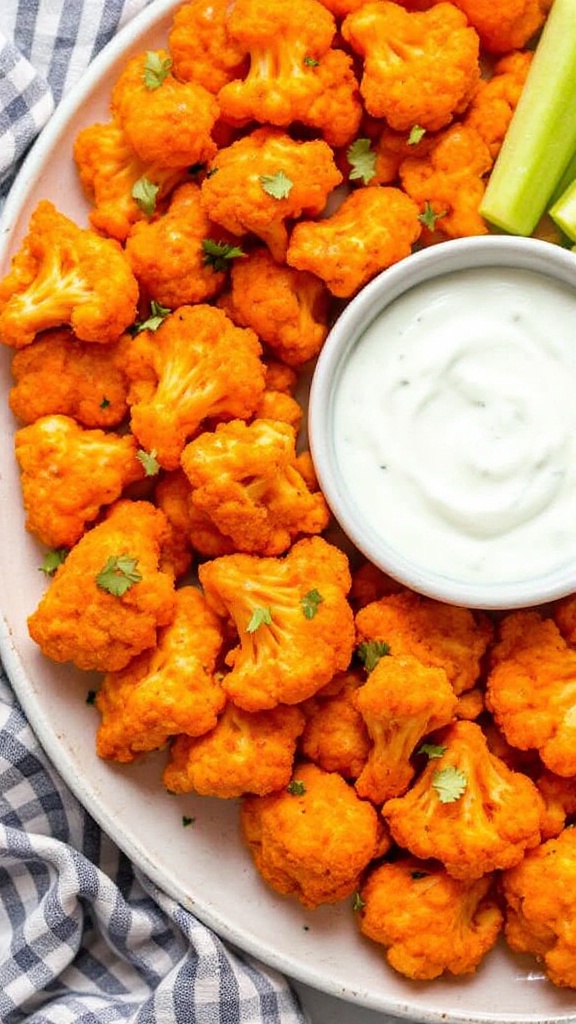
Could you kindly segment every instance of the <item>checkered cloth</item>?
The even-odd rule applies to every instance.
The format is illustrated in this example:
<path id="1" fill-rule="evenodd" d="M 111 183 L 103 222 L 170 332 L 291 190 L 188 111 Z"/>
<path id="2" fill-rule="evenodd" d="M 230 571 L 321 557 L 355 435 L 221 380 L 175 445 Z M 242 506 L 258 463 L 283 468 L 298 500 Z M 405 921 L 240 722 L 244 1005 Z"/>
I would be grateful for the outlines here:
<path id="1" fill-rule="evenodd" d="M 135 869 L 74 798 L 43 753 L 0 667 L 0 1021 L 4 1024 L 117 1024 L 307 1024 L 288 982 L 271 970 L 232 949 Z M 64 93 L 74 85 L 93 56 L 129 18 L 145 6 L 145 0 L 0 0 L 0 195 L 6 195 L 20 161 Z"/>

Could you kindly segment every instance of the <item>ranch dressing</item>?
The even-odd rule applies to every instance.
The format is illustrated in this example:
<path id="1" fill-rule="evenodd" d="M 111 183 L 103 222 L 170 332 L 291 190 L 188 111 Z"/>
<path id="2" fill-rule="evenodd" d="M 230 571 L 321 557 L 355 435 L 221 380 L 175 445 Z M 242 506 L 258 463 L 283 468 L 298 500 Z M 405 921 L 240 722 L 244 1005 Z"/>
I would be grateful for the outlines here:
<path id="1" fill-rule="evenodd" d="M 519 581 L 554 569 L 576 555 L 576 290 L 533 272 L 502 267 L 495 276 L 493 268 L 467 270 L 414 287 L 392 303 L 368 326 L 342 370 L 335 396 L 334 415 L 335 447 L 343 483 L 363 511 L 371 527 L 394 549 L 416 565 L 463 582 L 488 583 Z"/>

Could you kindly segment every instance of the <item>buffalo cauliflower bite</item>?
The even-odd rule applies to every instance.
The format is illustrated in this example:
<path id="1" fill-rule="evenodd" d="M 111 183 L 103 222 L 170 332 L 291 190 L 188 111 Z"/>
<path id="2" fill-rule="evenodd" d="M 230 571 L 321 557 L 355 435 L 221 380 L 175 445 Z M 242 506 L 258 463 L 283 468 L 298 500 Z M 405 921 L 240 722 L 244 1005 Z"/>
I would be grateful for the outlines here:
<path id="1" fill-rule="evenodd" d="M 433 736 L 434 745 L 427 765 L 411 788 L 402 796 L 392 798 L 384 803 L 382 811 L 393 838 L 399 846 L 421 859 L 433 858 L 442 862 L 452 878 L 472 880 L 496 870 L 512 867 L 520 861 L 527 851 L 540 842 L 540 825 L 543 803 L 535 784 L 526 776 L 507 767 L 504 762 L 490 752 L 481 727 L 474 722 L 458 721 Z"/>
<path id="2" fill-rule="evenodd" d="M 246 796 L 242 802 L 241 821 L 243 837 L 251 853 L 257 869 L 268 885 L 281 894 L 294 897 L 306 907 L 311 908 L 345 899 L 357 890 L 362 872 L 378 851 L 380 834 L 377 813 L 371 805 L 361 800 L 339 774 L 326 772 L 311 763 L 295 767 L 292 780 L 285 789 L 265 796 Z"/>
<path id="3" fill-rule="evenodd" d="M 48 547 L 72 547 L 99 515 L 103 507 L 116 501 L 128 485 L 144 477 L 144 468 L 138 457 L 137 443 L 131 435 L 121 435 L 99 429 L 85 429 L 69 417 L 56 414 L 41 418 L 17 431 L 15 435 L 15 454 L 20 468 L 23 503 L 26 514 L 26 528 Z"/>
<path id="4" fill-rule="evenodd" d="M 183 793 L 193 791 L 202 795 L 227 799 L 236 798 L 248 793 L 262 796 L 287 787 L 291 777 L 297 740 L 304 726 L 304 715 L 297 707 L 280 706 L 264 711 L 249 713 L 228 702 L 215 727 L 208 733 L 195 739 L 188 734 L 177 737 L 171 747 L 169 758 L 163 777 L 164 784 L 170 792 Z"/>
<path id="5" fill-rule="evenodd" d="M 73 418 L 86 427 L 107 428 L 118 426 L 128 413 L 127 399 L 128 383 L 124 370 L 126 350 L 131 341 L 129 335 L 123 335 L 118 341 L 102 346 L 81 342 L 66 328 L 55 328 L 43 332 L 35 341 L 14 353 L 11 364 L 11 371 L 14 382 L 9 394 L 9 401 L 12 412 L 22 422 L 28 424 L 44 416 L 55 414 L 62 414 Z"/>
<path id="6" fill-rule="evenodd" d="M 265 382 L 265 368 L 260 358 L 262 346 L 252 329 L 236 327 L 223 311 L 207 304 L 180 307 L 165 318 L 156 331 L 144 330 L 135 337 L 127 357 L 126 372 L 130 382 L 128 401 L 131 407 L 131 428 L 143 448 L 148 451 L 154 450 L 161 467 L 170 470 L 178 468 L 185 444 L 199 429 L 206 418 L 227 419 L 250 417 L 262 396 Z"/>
<path id="7" fill-rule="evenodd" d="M 380 864 L 370 871 L 360 890 L 362 905 L 357 916 L 361 933 L 384 947 L 387 962 L 399 973 L 414 980 L 433 980 L 445 973 L 457 976 L 473 973 L 495 943 L 502 928 L 503 916 L 494 894 L 493 877 L 488 875 L 476 880 L 460 880 L 452 878 L 439 864 L 405 856 L 393 862 Z"/>
<path id="8" fill-rule="evenodd" d="M 337 673 L 348 668 L 354 645 L 353 616 L 346 597 L 351 583 L 347 555 L 319 536 L 299 540 L 285 556 L 277 558 L 260 557 L 244 554 L 224 556 L 199 566 L 199 576 L 208 600 L 217 612 L 233 621 L 239 642 L 228 654 L 225 661 L 232 667 L 222 682 L 230 699 L 247 711 L 265 710 L 280 703 L 296 704 L 313 695 Z"/>
<path id="9" fill-rule="evenodd" d="M 9 346 L 21 348 L 33 342 L 40 331 L 70 325 L 79 339 L 87 342 L 107 344 L 117 340 L 135 318 L 138 298 L 138 285 L 120 244 L 114 239 L 101 237 L 92 230 L 79 227 L 47 200 L 41 200 L 33 211 L 26 236 L 20 248 L 13 258 L 10 271 L 0 282 L 0 341 Z"/>
<path id="10" fill-rule="evenodd" d="M 238 238 L 252 232 L 267 245 L 275 259 L 282 263 L 287 250 L 288 230 L 285 222 L 301 216 L 316 216 L 324 209 L 328 196 L 342 181 L 342 175 L 336 166 L 332 150 L 324 140 L 296 141 L 279 128 L 264 127 L 258 128 L 219 151 L 201 185 L 203 203 L 209 218 Z"/>
<path id="11" fill-rule="evenodd" d="M 487 681 L 486 704 L 508 742 L 521 750 L 537 750 L 545 766 L 560 776 L 576 776 L 576 723 L 574 719 L 574 708 L 576 693 L 576 651 L 567 645 L 554 621 L 532 609 L 508 614 L 500 624 L 499 641 L 491 649 L 491 663 Z"/>
<path id="12" fill-rule="evenodd" d="M 354 569 L 352 575 L 352 587 L 350 593 L 350 599 L 353 606 L 356 610 L 391 594 L 404 592 L 404 586 L 368 560 L 362 560 Z"/>
<path id="13" fill-rule="evenodd" d="M 129 144 L 143 162 L 169 169 L 182 170 L 209 160 L 214 156 L 217 147 L 212 134 L 220 113 L 215 97 L 199 83 L 192 81 L 180 82 L 171 72 L 169 55 L 163 50 L 139 53 L 129 60 L 112 89 L 111 106 L 112 117 L 123 129 Z"/>
<path id="14" fill-rule="evenodd" d="M 319 0 L 302 0 L 296 5 L 290 0 L 235 0 L 228 18 L 228 32 L 251 57 L 245 78 L 231 80 L 218 92 L 218 100 L 223 117 L 237 124 L 253 121 L 285 127 L 297 122 L 318 130 L 329 144 L 337 147 L 345 145 L 352 139 L 359 126 L 362 111 L 351 57 L 342 51 L 330 49 L 337 28 L 333 16 Z"/>
<path id="15" fill-rule="evenodd" d="M 213 226 L 206 215 L 200 199 L 200 185 L 190 182 L 179 186 L 172 195 L 166 212 L 154 219 L 137 223 L 133 226 L 126 241 L 125 251 L 136 278 L 148 296 L 169 309 L 210 300 L 223 288 L 226 281 L 226 273 L 210 264 L 205 257 L 203 242 L 213 236 Z"/>
<path id="16" fill-rule="evenodd" d="M 302 424 L 305 410 L 293 393 L 299 382 L 298 373 L 286 364 L 274 359 L 266 359 L 265 389 L 259 403 L 254 412 L 254 418 L 265 419 L 271 419 L 288 423 L 298 432 Z M 300 465 L 300 471 L 306 476 Z M 316 482 L 313 489 L 317 488 Z"/>
<path id="17" fill-rule="evenodd" d="M 439 135 L 430 150 L 423 156 L 408 156 L 400 163 L 399 176 L 402 187 L 419 207 L 421 217 L 431 232 L 438 230 L 448 237 L 466 237 L 488 233 L 487 225 L 478 212 L 478 208 L 486 187 L 486 176 L 494 164 L 490 149 L 477 130 L 465 124 L 455 124 Z"/>
<path id="18" fill-rule="evenodd" d="M 506 0 L 495 5 L 488 0 L 451 0 L 465 14 L 469 23 L 477 31 L 482 47 L 489 53 L 499 54 L 522 48 L 530 42 L 543 25 L 548 11 L 551 5 L 551 0 Z"/>
<path id="19" fill-rule="evenodd" d="M 576 828 L 566 828 L 559 836 L 548 840 L 534 850 L 529 851 L 521 863 L 503 874 L 502 889 L 505 900 L 505 935 L 508 945 L 513 951 L 533 954 L 544 968 L 549 979 L 557 986 L 576 988 L 576 890 L 574 886 L 576 867 Z"/>
<path id="20" fill-rule="evenodd" d="M 543 841 L 559 835 L 567 825 L 573 825 L 576 817 L 576 785 L 573 777 L 561 777 L 546 769 L 542 769 L 539 774 L 535 775 L 535 782 L 544 802 L 544 809 L 541 829 Z"/>
<path id="21" fill-rule="evenodd" d="M 297 535 L 320 533 L 328 524 L 331 514 L 320 490 L 311 491 L 298 469 L 296 451 L 296 432 L 289 424 L 272 420 L 255 419 L 249 424 L 239 420 L 218 424 L 215 430 L 201 434 L 186 446 L 181 457 L 181 465 L 192 486 L 191 503 L 209 517 L 220 532 L 231 539 L 236 550 L 265 555 L 278 555 L 287 550 Z"/>
<path id="22" fill-rule="evenodd" d="M 354 702 L 354 696 L 363 681 L 358 671 L 351 670 L 338 675 L 303 708 L 306 715 L 306 723 L 300 742 L 300 750 L 303 757 L 329 772 L 337 772 L 347 779 L 356 779 L 366 762 L 370 748 L 370 738 L 363 719 Z"/>
<path id="23" fill-rule="evenodd" d="M 316 276 L 276 262 L 267 249 L 259 248 L 249 254 L 247 259 L 234 262 L 231 271 L 231 289 L 219 302 L 234 322 L 241 326 L 251 327 L 276 356 L 290 366 L 299 367 L 318 354 L 328 333 L 329 295 L 323 282 Z"/>
<path id="24" fill-rule="evenodd" d="M 106 675 L 96 695 L 96 705 L 101 717 L 97 733 L 97 751 L 100 757 L 120 762 L 131 762 L 138 754 L 162 747 L 171 736 L 184 733 L 191 736 L 199 736 L 212 730 L 225 703 L 225 697 L 215 673 L 217 660 L 223 641 L 220 620 L 208 606 L 201 592 L 195 586 L 185 586 L 175 591 L 175 613 L 171 622 L 158 631 L 157 646 L 137 656 L 123 669 Z"/>
<path id="25" fill-rule="evenodd" d="M 172 72 L 178 81 L 196 81 L 214 95 L 228 82 L 242 74 L 245 68 L 245 51 L 241 44 L 231 36 L 228 27 L 230 0 L 188 0 L 176 8 L 168 35 L 168 48 L 172 63 Z"/>
<path id="26" fill-rule="evenodd" d="M 172 621 L 175 608 L 174 577 L 160 569 L 164 546 L 169 539 L 170 527 L 164 514 L 148 502 L 122 499 L 112 506 L 104 520 L 83 535 L 56 571 L 37 608 L 28 618 L 29 633 L 45 655 L 56 662 L 72 662 L 80 669 L 106 672 L 120 670 L 141 652 L 156 645 L 158 629 Z"/>
<path id="27" fill-rule="evenodd" d="M 137 201 L 134 192 L 140 182 L 146 182 L 154 192 L 154 204 L 157 209 L 166 199 L 174 187 L 182 181 L 186 172 L 180 168 L 176 169 L 147 164 L 140 159 L 129 144 L 121 127 L 113 121 L 103 123 L 95 123 L 81 130 L 75 138 L 73 154 L 80 182 L 91 207 L 89 214 L 90 223 L 93 228 L 122 242 L 127 236 L 133 224 L 146 218 L 145 205 Z"/>
<path id="28" fill-rule="evenodd" d="M 497 62 L 489 79 L 481 81 L 464 116 L 464 124 L 476 130 L 488 147 L 493 161 L 498 154 L 522 92 L 533 57 L 533 53 L 527 50 L 509 53 Z"/>
<path id="29" fill-rule="evenodd" d="M 466 16 L 452 3 L 440 2 L 425 12 L 408 12 L 398 4 L 381 0 L 365 4 L 358 10 L 347 16 L 342 25 L 342 36 L 363 60 L 363 71 L 360 83 L 360 89 L 367 112 L 373 117 L 384 118 L 390 127 L 397 131 L 408 131 L 415 125 L 434 131 L 448 125 L 456 115 L 464 111 L 480 79 L 479 40 L 477 33 L 468 23 Z"/>
<path id="30" fill-rule="evenodd" d="M 413 655 L 424 665 L 443 668 L 454 691 L 458 695 L 474 687 L 480 675 L 482 661 L 493 635 L 493 626 L 486 616 L 461 607 L 453 606 L 405 590 L 398 593 L 389 594 L 361 608 L 355 617 L 359 644 L 377 641 L 387 644 L 392 655 Z"/>
<path id="31" fill-rule="evenodd" d="M 411 199 L 396 187 L 368 186 L 352 192 L 332 215 L 318 221 L 302 220 L 295 225 L 291 235 L 286 258 L 287 263 L 298 270 L 311 272 L 324 281 L 330 292 L 337 297 L 349 298 L 379 272 L 409 255 L 421 232 L 418 207 Z"/>
<path id="32" fill-rule="evenodd" d="M 371 746 L 367 760 L 354 784 L 359 795 L 379 805 L 390 798 L 404 793 L 412 780 L 416 770 L 411 759 L 422 739 L 431 732 L 445 726 L 453 719 L 457 703 L 457 698 L 443 669 L 424 665 L 411 655 L 381 657 L 362 686 L 355 693 L 354 702 L 366 725 L 371 741 Z"/>

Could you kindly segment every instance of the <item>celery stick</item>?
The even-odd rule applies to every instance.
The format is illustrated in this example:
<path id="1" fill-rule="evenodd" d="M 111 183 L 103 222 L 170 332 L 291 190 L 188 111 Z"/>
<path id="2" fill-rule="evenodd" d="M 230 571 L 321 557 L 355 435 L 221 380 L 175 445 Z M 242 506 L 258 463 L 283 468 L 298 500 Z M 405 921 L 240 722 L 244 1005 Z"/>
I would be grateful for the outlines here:
<path id="1" fill-rule="evenodd" d="M 531 235 L 547 206 L 552 194 L 576 149 L 576 0 L 554 0 L 535 52 L 525 85 L 488 183 L 480 209 L 481 215 L 492 224 L 512 234 Z"/>
<path id="2" fill-rule="evenodd" d="M 552 219 L 570 240 L 576 241 L 576 181 L 573 181 L 563 193 L 550 209 L 549 214 Z"/>
<path id="3" fill-rule="evenodd" d="M 549 205 L 551 205 L 557 201 L 566 190 L 576 179 L 576 152 L 574 152 L 564 172 L 561 176 L 552 194 Z"/>

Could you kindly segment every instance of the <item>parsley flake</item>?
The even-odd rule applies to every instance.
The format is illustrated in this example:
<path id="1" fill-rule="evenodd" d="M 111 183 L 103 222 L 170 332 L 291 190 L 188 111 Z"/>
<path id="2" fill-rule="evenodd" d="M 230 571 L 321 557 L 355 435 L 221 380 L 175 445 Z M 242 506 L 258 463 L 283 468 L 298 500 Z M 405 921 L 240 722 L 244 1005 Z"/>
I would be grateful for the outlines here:
<path id="1" fill-rule="evenodd" d="M 96 690 L 89 690 L 86 696 L 86 704 L 91 706 L 95 704 L 96 696 Z"/>
<path id="2" fill-rule="evenodd" d="M 127 555 L 120 556 L 110 556 L 105 565 L 95 578 L 97 586 L 114 596 L 120 597 L 135 584 L 143 578 L 137 570 L 137 560 Z"/>
<path id="3" fill-rule="evenodd" d="M 465 791 L 467 786 L 467 777 L 464 771 L 452 765 L 448 765 L 445 768 L 434 771 L 432 778 L 432 785 L 436 792 L 440 802 L 444 804 L 454 802 L 461 798 Z"/>
<path id="4" fill-rule="evenodd" d="M 131 193 L 132 197 L 145 215 L 150 216 L 154 213 L 156 204 L 156 197 L 159 190 L 159 185 L 156 185 L 143 175 L 134 183 Z"/>
<path id="5" fill-rule="evenodd" d="M 415 870 L 411 872 L 411 878 L 415 880 L 419 880 L 428 876 L 427 872 L 416 870 Z"/>
<path id="6" fill-rule="evenodd" d="M 372 149 L 371 140 L 367 138 L 358 138 L 347 150 L 346 155 L 351 168 L 349 175 L 349 180 L 361 180 L 363 184 L 367 184 L 374 178 L 376 171 L 377 153 Z"/>
<path id="7" fill-rule="evenodd" d="M 439 212 L 435 212 L 432 204 L 428 201 L 426 201 L 423 212 L 418 215 L 418 219 L 431 231 L 435 231 L 436 221 L 447 215 L 447 211 L 443 210 Z"/>
<path id="8" fill-rule="evenodd" d="M 184 815 L 182 815 L 182 825 L 183 827 L 187 827 L 194 823 L 196 819 L 195 817 L 191 817 Z"/>
<path id="9" fill-rule="evenodd" d="M 53 576 L 57 569 L 65 560 L 68 553 L 68 549 L 61 547 L 48 551 L 45 555 L 39 570 L 47 576 Z"/>
<path id="10" fill-rule="evenodd" d="M 144 469 L 146 477 L 154 476 L 157 475 L 160 469 L 160 465 L 157 458 L 155 448 L 148 452 L 141 448 L 136 454 L 136 458 L 140 461 Z"/>
<path id="11" fill-rule="evenodd" d="M 163 306 L 155 300 L 152 300 L 150 304 L 150 314 L 145 320 L 137 322 L 134 327 L 134 333 L 139 333 L 144 330 L 156 331 L 162 323 L 165 318 L 173 311 L 170 308 Z"/>
<path id="12" fill-rule="evenodd" d="M 101 401 L 99 407 L 103 410 L 107 409 L 109 407 L 111 403 L 109 399 L 105 396 L 104 396 Z"/>
<path id="13" fill-rule="evenodd" d="M 430 743 L 425 743 L 420 746 L 417 753 L 426 755 L 429 760 L 441 758 L 447 748 L 443 745 L 438 745 Z"/>
<path id="14" fill-rule="evenodd" d="M 409 133 L 407 141 L 409 145 L 415 145 L 421 141 L 427 130 L 419 125 L 414 125 L 411 129 Z"/>
<path id="15" fill-rule="evenodd" d="M 292 795 L 300 796 L 306 794 L 306 789 L 305 784 L 300 780 L 294 779 L 289 782 L 286 788 L 288 793 Z"/>
<path id="16" fill-rule="evenodd" d="M 270 625 L 272 622 L 272 617 L 270 607 L 256 607 L 246 627 L 246 632 L 253 633 L 262 625 Z"/>
<path id="17" fill-rule="evenodd" d="M 352 910 L 356 912 L 364 908 L 365 902 L 362 898 L 359 892 L 354 892 L 352 900 Z"/>
<path id="18" fill-rule="evenodd" d="M 147 51 L 145 61 L 145 65 L 143 77 L 146 88 L 150 90 L 155 90 L 160 86 L 169 74 L 172 66 L 172 59 L 163 57 L 160 53 L 153 51 Z"/>
<path id="19" fill-rule="evenodd" d="M 226 270 L 231 260 L 247 255 L 240 246 L 235 246 L 229 243 L 219 242 L 209 238 L 202 239 L 203 263 L 212 267 L 215 272 L 220 272 Z"/>
<path id="20" fill-rule="evenodd" d="M 309 55 L 306 55 L 303 60 L 303 65 L 310 67 L 315 67 L 319 66 L 320 62 L 319 60 Z"/>
<path id="21" fill-rule="evenodd" d="M 264 191 L 272 197 L 278 200 L 286 198 L 289 194 L 293 186 L 293 181 L 281 170 L 272 175 L 262 175 L 258 177 Z"/>
<path id="22" fill-rule="evenodd" d="M 390 654 L 390 646 L 386 642 L 376 640 L 360 643 L 357 648 L 357 654 L 364 667 L 368 673 L 372 672 L 382 657 Z"/>
<path id="23" fill-rule="evenodd" d="M 306 619 L 313 619 L 317 613 L 319 605 L 325 600 L 317 589 L 312 589 L 305 594 L 300 603 L 304 615 Z"/>

